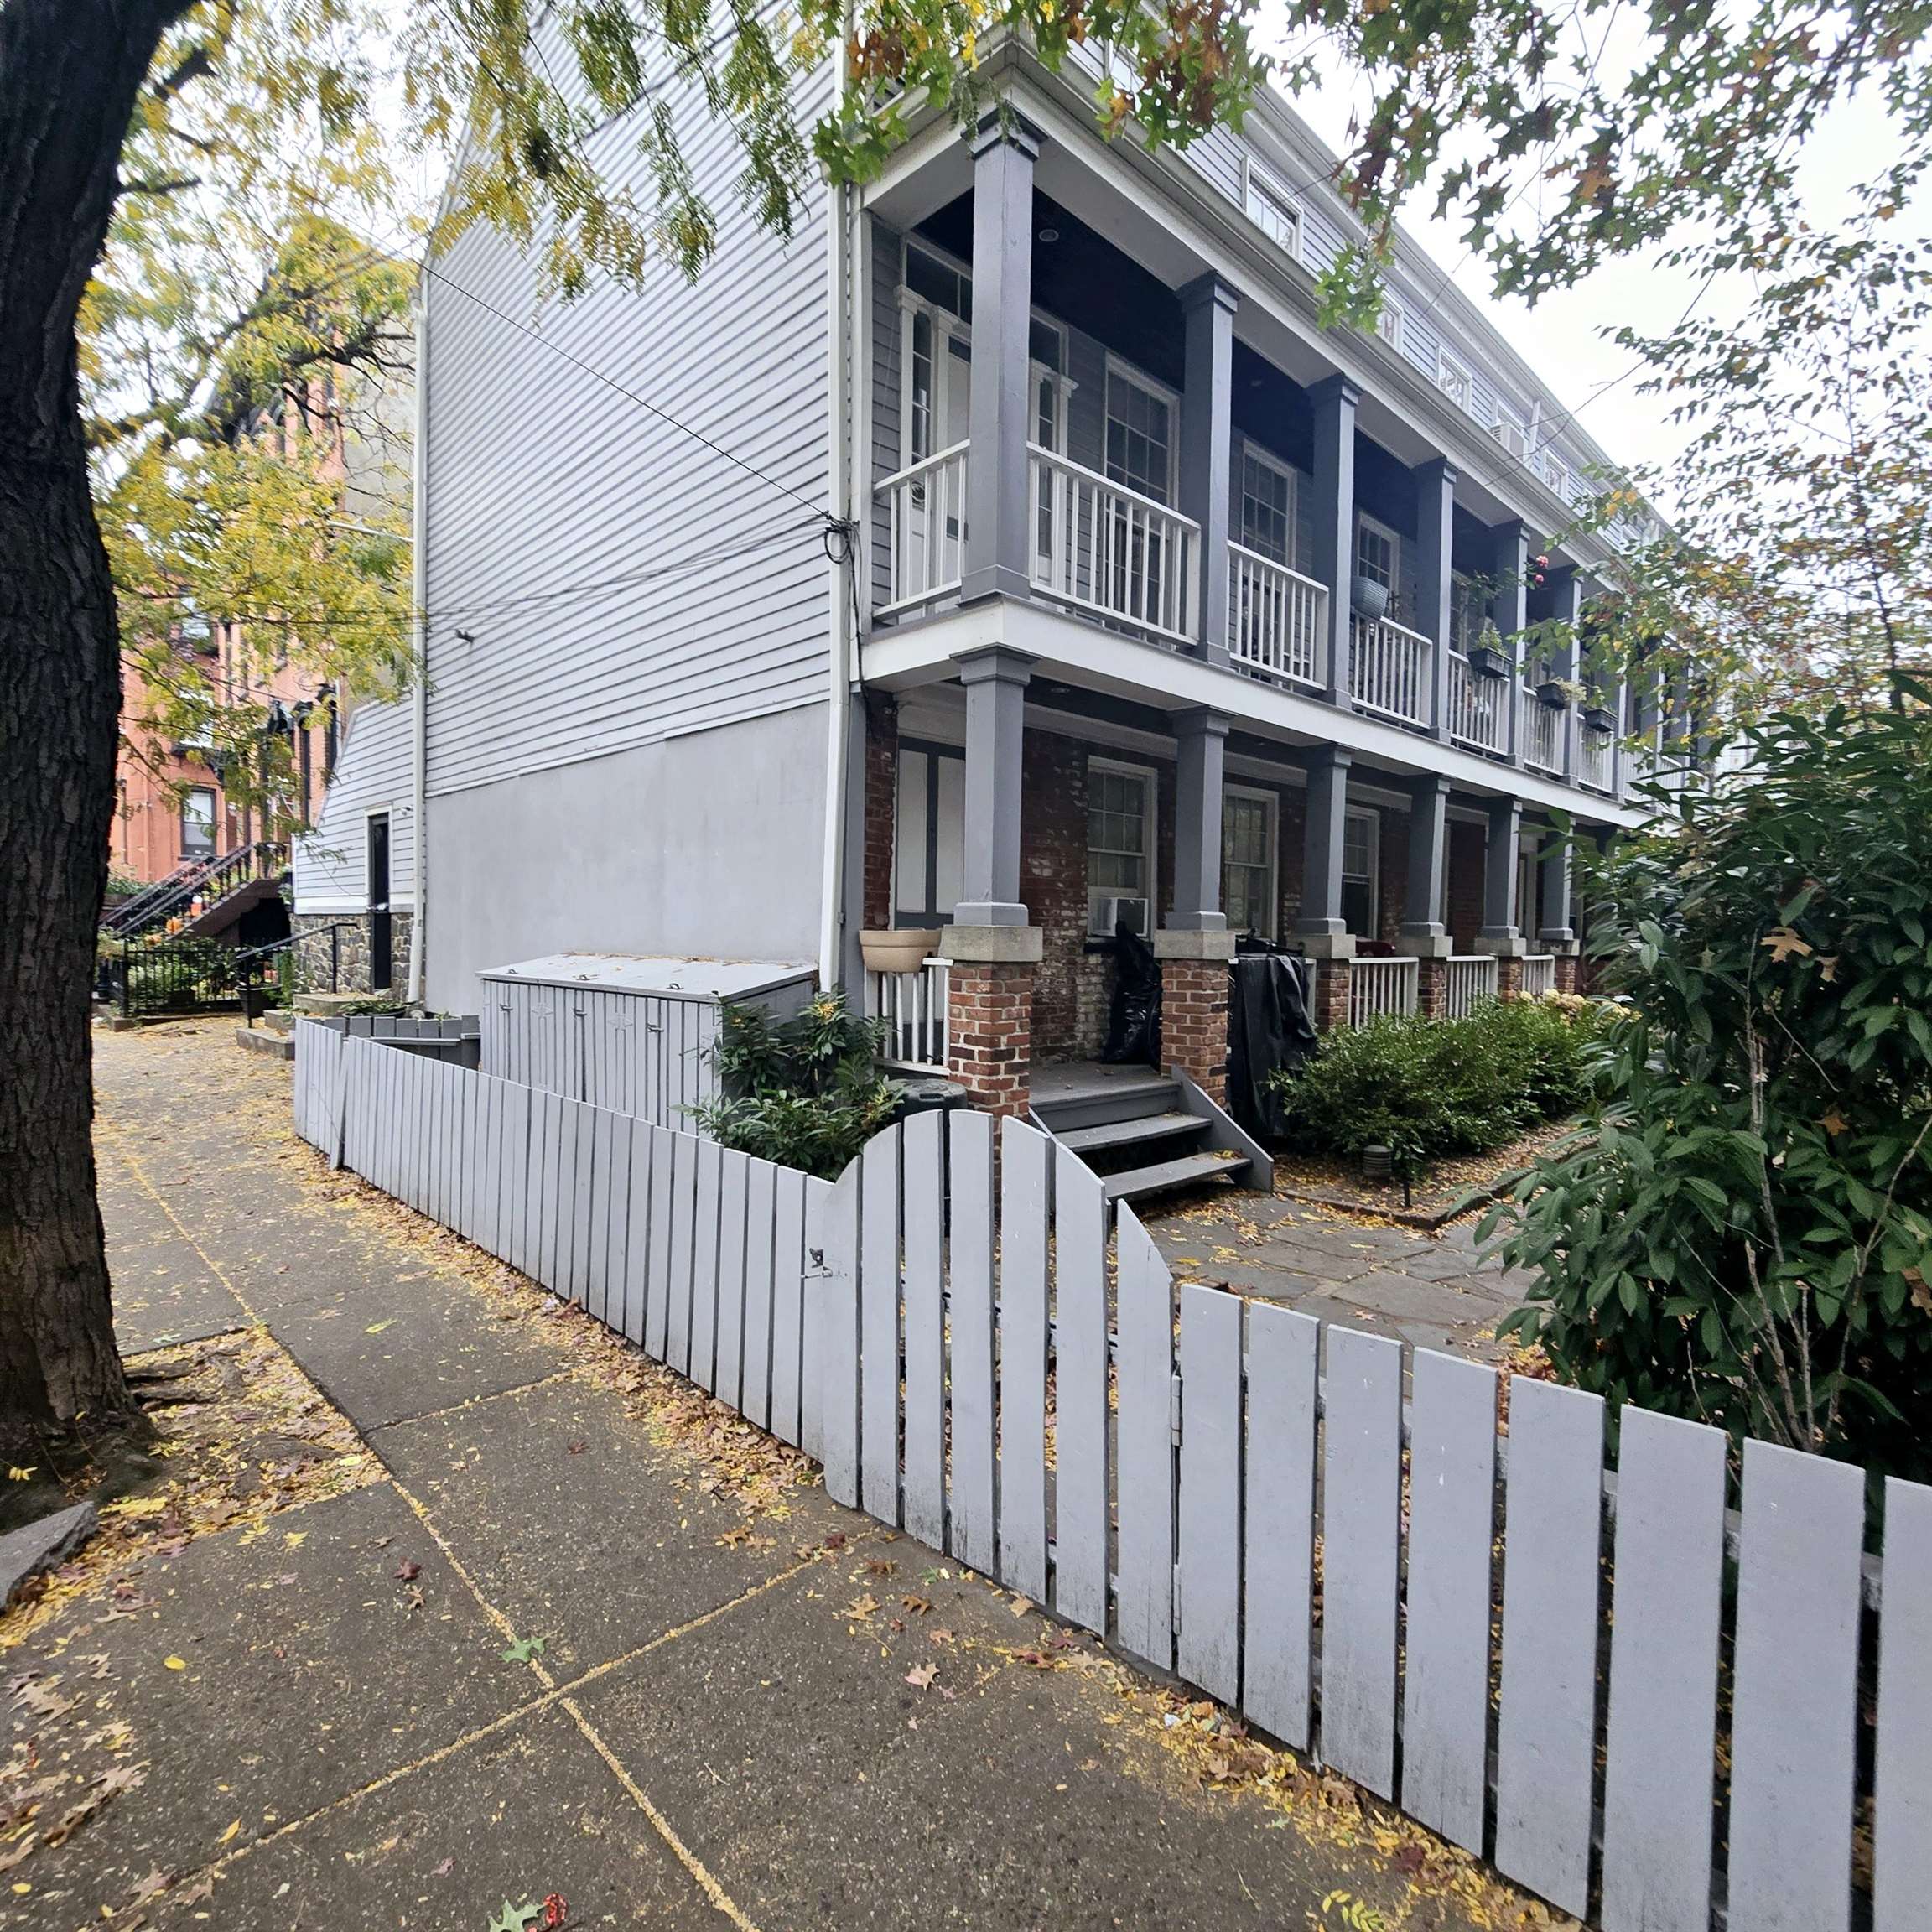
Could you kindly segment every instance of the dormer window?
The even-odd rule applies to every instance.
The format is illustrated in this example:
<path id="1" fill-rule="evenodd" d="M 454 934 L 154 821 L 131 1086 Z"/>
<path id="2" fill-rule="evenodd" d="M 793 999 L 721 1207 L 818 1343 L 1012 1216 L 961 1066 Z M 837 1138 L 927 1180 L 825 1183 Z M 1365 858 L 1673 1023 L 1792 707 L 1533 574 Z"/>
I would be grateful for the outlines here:
<path id="1" fill-rule="evenodd" d="M 1244 197 L 1245 210 L 1251 221 L 1290 255 L 1299 260 L 1300 214 L 1286 194 L 1260 174 L 1251 164 L 1246 168 Z"/>
<path id="2" fill-rule="evenodd" d="M 1384 291 L 1377 319 L 1376 331 L 1379 337 L 1393 349 L 1400 350 L 1403 340 L 1403 311 L 1398 304 Z"/>
<path id="3" fill-rule="evenodd" d="M 1472 382 L 1469 370 L 1445 351 L 1438 351 L 1437 381 L 1439 387 L 1460 408 L 1467 412 L 1472 408 Z"/>

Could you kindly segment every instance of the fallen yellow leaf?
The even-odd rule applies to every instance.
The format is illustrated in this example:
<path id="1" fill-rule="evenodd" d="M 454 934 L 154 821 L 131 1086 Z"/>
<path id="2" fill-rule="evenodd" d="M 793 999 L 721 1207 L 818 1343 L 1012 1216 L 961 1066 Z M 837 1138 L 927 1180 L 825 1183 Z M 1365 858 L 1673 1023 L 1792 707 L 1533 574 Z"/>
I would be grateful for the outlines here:
<path id="1" fill-rule="evenodd" d="M 377 1323 L 371 1325 L 366 1329 L 366 1332 L 371 1335 L 376 1335 L 382 1332 L 393 1323 L 393 1318 L 387 1318 Z"/>
<path id="2" fill-rule="evenodd" d="M 223 1845 L 233 1841 L 241 1829 L 241 1820 L 238 1817 L 226 1829 L 218 1841 Z"/>
<path id="3" fill-rule="evenodd" d="M 185 1660 L 178 1656 L 170 1654 L 164 1660 L 165 1667 L 172 1670 L 185 1670 L 187 1667 Z"/>

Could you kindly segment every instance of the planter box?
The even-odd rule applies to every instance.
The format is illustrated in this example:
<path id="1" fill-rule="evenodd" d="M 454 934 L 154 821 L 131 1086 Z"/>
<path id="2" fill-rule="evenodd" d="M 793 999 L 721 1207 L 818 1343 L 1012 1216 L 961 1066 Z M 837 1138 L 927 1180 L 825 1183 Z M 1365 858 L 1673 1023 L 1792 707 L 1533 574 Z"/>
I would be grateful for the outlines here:
<path id="1" fill-rule="evenodd" d="M 1555 680 L 1546 680 L 1536 685 L 1535 695 L 1539 702 L 1549 709 L 1560 711 L 1568 708 L 1571 701 L 1569 693 L 1561 683 Z"/>
<path id="2" fill-rule="evenodd" d="M 1613 713 L 1607 707 L 1593 705 L 1585 709 L 1582 714 L 1582 721 L 1587 729 L 1602 735 L 1609 735 L 1614 730 L 1614 719 Z"/>
<path id="3" fill-rule="evenodd" d="M 1509 654 L 1501 648 L 1476 644 L 1466 653 L 1471 671 L 1482 678 L 1507 678 L 1510 671 Z"/>

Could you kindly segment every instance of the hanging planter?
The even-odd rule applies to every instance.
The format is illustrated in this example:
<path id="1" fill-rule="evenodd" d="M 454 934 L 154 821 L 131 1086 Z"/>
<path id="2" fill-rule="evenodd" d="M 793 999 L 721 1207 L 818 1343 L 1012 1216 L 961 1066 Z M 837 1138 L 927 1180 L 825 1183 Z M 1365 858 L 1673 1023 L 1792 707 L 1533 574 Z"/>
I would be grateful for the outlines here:
<path id="1" fill-rule="evenodd" d="M 1387 586 L 1370 578 L 1357 574 L 1351 582 L 1351 602 L 1353 611 L 1368 623 L 1377 622 L 1386 615 L 1389 601 L 1389 592 Z"/>
<path id="2" fill-rule="evenodd" d="M 1478 643 L 1470 647 L 1467 655 L 1470 668 L 1477 676 L 1501 679 L 1508 678 L 1510 670 L 1509 654 L 1500 644 Z"/>
<path id="3" fill-rule="evenodd" d="M 1567 709 L 1571 700 L 1571 689 L 1564 681 L 1552 678 L 1541 681 L 1535 686 L 1535 695 L 1539 702 L 1549 709 L 1559 711 Z"/>
<path id="4" fill-rule="evenodd" d="M 1582 712 L 1582 721 L 1586 728 L 1594 732 L 1607 735 L 1614 730 L 1614 718 L 1610 708 L 1599 704 L 1592 704 Z"/>

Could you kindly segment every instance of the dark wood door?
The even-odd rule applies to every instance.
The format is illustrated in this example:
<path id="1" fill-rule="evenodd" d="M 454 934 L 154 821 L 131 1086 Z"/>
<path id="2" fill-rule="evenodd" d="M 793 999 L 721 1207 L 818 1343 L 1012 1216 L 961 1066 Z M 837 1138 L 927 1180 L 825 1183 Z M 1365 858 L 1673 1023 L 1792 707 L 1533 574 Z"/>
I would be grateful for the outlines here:
<path id="1" fill-rule="evenodd" d="M 390 902 L 391 880 L 390 818 L 387 813 L 371 814 L 367 822 L 367 884 L 370 925 L 370 983 L 372 990 L 387 990 L 393 984 L 392 921 Z"/>

